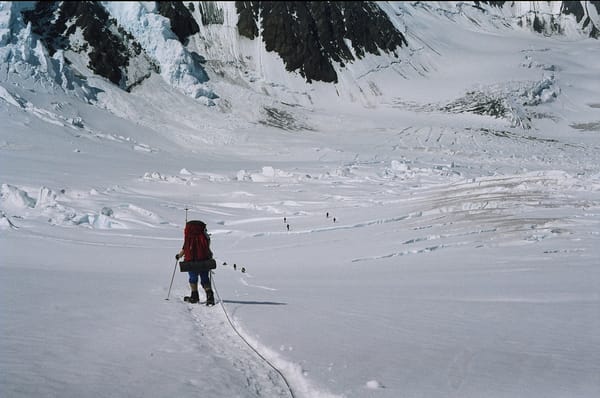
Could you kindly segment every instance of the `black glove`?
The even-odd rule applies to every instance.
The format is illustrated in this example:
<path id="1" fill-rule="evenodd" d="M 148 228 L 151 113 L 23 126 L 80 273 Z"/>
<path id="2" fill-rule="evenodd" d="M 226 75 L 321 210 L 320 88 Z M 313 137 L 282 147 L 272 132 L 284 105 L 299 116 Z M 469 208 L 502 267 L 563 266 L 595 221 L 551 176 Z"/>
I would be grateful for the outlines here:
<path id="1" fill-rule="evenodd" d="M 180 258 L 180 256 L 178 252 L 175 256 L 176 260 L 179 260 Z"/>

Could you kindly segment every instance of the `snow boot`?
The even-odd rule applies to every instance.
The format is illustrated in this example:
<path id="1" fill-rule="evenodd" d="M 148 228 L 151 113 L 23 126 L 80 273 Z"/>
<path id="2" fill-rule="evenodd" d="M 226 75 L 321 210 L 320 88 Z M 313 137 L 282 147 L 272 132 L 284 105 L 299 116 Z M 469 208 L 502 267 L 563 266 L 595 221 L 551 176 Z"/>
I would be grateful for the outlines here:
<path id="1" fill-rule="evenodd" d="M 208 306 L 216 305 L 215 304 L 213 291 L 209 285 L 208 287 L 204 287 L 207 299 L 206 304 Z"/>
<path id="2" fill-rule="evenodd" d="M 199 301 L 199 296 L 197 283 L 190 283 L 191 292 L 191 296 L 186 296 L 184 297 L 184 301 L 192 303 L 198 303 Z"/>
<path id="3" fill-rule="evenodd" d="M 192 303 L 198 303 L 199 301 L 199 294 L 197 290 L 196 291 L 192 291 L 191 294 L 189 302 Z"/>

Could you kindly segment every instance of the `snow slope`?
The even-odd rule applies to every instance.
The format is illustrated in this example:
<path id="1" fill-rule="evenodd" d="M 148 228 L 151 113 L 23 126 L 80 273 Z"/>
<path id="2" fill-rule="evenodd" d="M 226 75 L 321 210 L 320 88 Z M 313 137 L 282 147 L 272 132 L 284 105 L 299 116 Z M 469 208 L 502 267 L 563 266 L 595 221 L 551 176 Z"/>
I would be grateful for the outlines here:
<path id="1" fill-rule="evenodd" d="M 350 67 L 337 86 L 302 85 L 294 74 L 272 75 L 269 71 L 281 71 L 281 60 L 262 52 L 262 75 L 251 85 L 207 66 L 211 87 L 220 97 L 211 108 L 176 88 L 163 76 L 155 75 L 127 94 L 100 78 L 64 76 L 65 85 L 56 84 L 56 62 L 41 63 L 46 55 L 29 31 L 1 42 L 0 115 L 0 326 L 0 385 L 4 396 L 17 397 L 146 396 L 287 397 L 594 397 L 600 395 L 600 78 L 597 72 L 600 49 L 596 40 L 539 36 L 525 31 L 478 27 L 416 7 L 409 28 L 414 52 L 398 68 L 381 67 L 383 60 L 370 59 Z M 219 302 L 213 309 L 180 301 L 188 291 L 186 275 L 176 272 L 170 299 L 166 300 L 188 208 L 188 218 L 207 222 L 219 266 L 213 276 Z M 491 103 L 504 108 L 498 117 L 477 111 Z M 15 26 L 4 13 L 2 29 Z M 389 4 L 390 12 L 403 12 L 398 4 Z"/>

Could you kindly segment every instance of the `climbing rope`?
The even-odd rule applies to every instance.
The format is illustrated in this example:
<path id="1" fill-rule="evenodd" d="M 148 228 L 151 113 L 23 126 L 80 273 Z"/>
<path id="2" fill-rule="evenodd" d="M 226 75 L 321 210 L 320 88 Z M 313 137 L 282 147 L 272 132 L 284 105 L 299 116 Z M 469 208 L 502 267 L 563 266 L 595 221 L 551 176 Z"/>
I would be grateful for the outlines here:
<path id="1" fill-rule="evenodd" d="M 266 358 L 255 348 L 249 343 L 246 339 L 238 330 L 232 321 L 227 311 L 219 294 L 214 278 L 214 273 L 212 270 L 210 271 L 212 284 L 216 295 L 219 301 L 221 307 L 225 315 L 228 322 L 232 328 L 235 332 L 240 338 L 252 351 L 275 371 L 281 377 L 285 384 L 292 398 L 295 398 L 293 391 L 287 379 L 281 371 Z"/>

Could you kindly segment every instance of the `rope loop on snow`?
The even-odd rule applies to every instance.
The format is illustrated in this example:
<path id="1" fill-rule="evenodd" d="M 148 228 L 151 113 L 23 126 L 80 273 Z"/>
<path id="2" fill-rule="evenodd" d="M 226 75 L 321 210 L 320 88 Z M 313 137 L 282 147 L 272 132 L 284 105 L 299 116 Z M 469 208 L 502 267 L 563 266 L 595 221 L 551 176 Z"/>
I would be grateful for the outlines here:
<path id="1" fill-rule="evenodd" d="M 211 269 L 210 273 L 212 283 L 214 291 L 219 301 L 219 303 L 225 315 L 227 320 L 231 327 L 240 338 L 252 351 L 275 371 L 281 378 L 284 382 L 292 398 L 295 398 L 295 396 L 289 382 L 282 372 L 266 358 L 254 347 L 250 344 L 247 340 L 238 330 L 232 321 L 228 313 L 218 292 L 214 278 L 214 273 Z"/>

